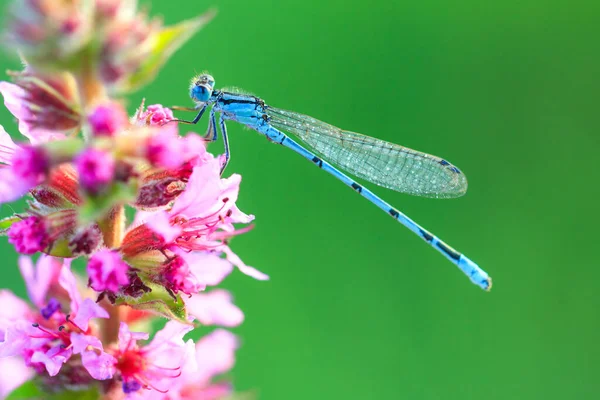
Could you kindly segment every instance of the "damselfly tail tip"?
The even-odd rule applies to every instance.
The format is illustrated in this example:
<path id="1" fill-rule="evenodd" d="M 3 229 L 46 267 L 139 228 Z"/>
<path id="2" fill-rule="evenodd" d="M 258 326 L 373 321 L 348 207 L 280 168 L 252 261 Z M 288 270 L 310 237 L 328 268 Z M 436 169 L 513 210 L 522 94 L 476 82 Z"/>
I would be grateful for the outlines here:
<path id="1" fill-rule="evenodd" d="M 492 287 L 492 278 L 488 276 L 487 279 L 485 279 L 484 283 L 483 288 L 486 292 L 490 292 Z"/>
<path id="2" fill-rule="evenodd" d="M 486 291 L 490 291 L 492 286 L 492 280 L 490 276 L 475 263 L 464 255 L 460 255 L 458 260 L 457 265 L 470 279 L 473 283 L 477 285 Z"/>

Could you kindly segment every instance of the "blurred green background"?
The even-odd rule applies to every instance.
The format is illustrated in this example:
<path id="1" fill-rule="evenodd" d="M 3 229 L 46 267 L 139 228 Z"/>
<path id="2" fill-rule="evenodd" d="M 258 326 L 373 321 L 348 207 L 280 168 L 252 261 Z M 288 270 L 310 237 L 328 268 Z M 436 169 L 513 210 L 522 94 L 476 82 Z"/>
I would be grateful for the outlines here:
<path id="1" fill-rule="evenodd" d="M 375 188 L 378 194 L 480 264 L 495 279 L 492 293 L 482 292 L 448 261 L 378 209 L 300 157 L 231 122 L 229 126 L 233 157 L 227 172 L 243 174 L 239 208 L 257 216 L 255 230 L 233 241 L 233 248 L 248 263 L 272 275 L 270 282 L 257 282 L 236 272 L 225 282 L 246 314 L 246 323 L 236 331 L 244 340 L 233 375 L 238 389 L 256 389 L 260 399 L 597 399 L 600 393 L 598 329 L 600 325 L 598 287 L 600 271 L 597 255 L 599 80 L 600 3 L 527 0 L 494 2 L 429 0 L 417 2 L 204 0 L 200 1 L 155 1 L 150 9 L 171 24 L 215 6 L 220 15 L 170 61 L 152 85 L 129 97 L 131 110 L 145 97 L 151 103 L 189 105 L 186 85 L 195 71 L 209 70 L 220 86 L 239 86 L 264 98 L 269 104 L 305 113 L 336 125 L 447 158 L 466 172 L 470 185 L 467 196 L 454 200 L 421 199 Z M 5 242 L 0 245 L 4 268 L 2 284 L 23 293 L 12 248 Z M 16 128 L 8 112 L 0 110 L 0 123 L 14 133 Z M 18 66 L 15 60 L 0 59 L 0 69 Z"/>

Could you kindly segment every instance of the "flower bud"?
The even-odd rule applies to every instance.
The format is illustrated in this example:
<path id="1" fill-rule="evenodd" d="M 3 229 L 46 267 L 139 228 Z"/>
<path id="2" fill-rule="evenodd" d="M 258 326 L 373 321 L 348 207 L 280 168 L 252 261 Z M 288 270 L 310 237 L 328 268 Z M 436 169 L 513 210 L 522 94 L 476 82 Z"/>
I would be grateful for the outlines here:
<path id="1" fill-rule="evenodd" d="M 110 103 L 97 106 L 88 117 L 88 122 L 95 137 L 96 136 L 115 136 L 118 132 L 127 127 L 128 123 L 129 123 L 127 113 L 121 105 L 117 103 Z"/>
<path id="2" fill-rule="evenodd" d="M 46 151 L 43 147 L 27 146 L 23 146 L 23 147 L 16 149 L 12 157 L 12 163 L 11 167 L 14 175 L 26 181 L 36 183 L 41 183 L 45 178 L 50 166 L 50 162 L 49 157 Z"/>
<path id="3" fill-rule="evenodd" d="M 43 251 L 50 245 L 51 241 L 48 231 L 46 222 L 43 218 L 36 216 L 31 216 L 13 224 L 8 231 L 8 239 L 9 243 L 13 244 L 18 252 L 22 254 L 32 254 Z"/>
<path id="4" fill-rule="evenodd" d="M 81 119 L 79 108 L 79 102 L 76 84 L 73 76 L 67 73 L 57 73 L 49 76 L 34 72 L 29 67 L 25 71 L 17 73 L 10 73 L 14 83 L 0 82 L 0 92 L 4 98 L 5 105 L 19 122 L 19 129 L 22 134 L 30 139 L 33 143 L 37 143 L 70 135 L 78 130 Z"/>
<path id="5" fill-rule="evenodd" d="M 148 21 L 145 15 L 139 14 L 129 18 L 120 18 L 113 22 L 107 32 L 101 52 L 99 72 L 102 80 L 109 85 L 114 85 L 131 74 L 139 69 L 141 65 L 148 55 L 152 44 L 150 39 L 155 31 L 159 29 L 160 25 L 157 21 Z"/>
<path id="6" fill-rule="evenodd" d="M 118 291 L 121 286 L 129 285 L 130 281 L 128 275 L 129 267 L 121 258 L 121 256 L 118 252 L 110 250 L 102 250 L 95 253 L 90 259 L 87 266 L 89 277 L 90 287 L 98 292 L 109 291 L 114 293 Z"/>
<path id="7" fill-rule="evenodd" d="M 44 68 L 59 68 L 68 64 L 75 59 L 74 54 L 89 42 L 92 31 L 93 3 L 85 0 L 18 0 L 13 2 L 9 12 L 11 16 L 8 30 L 6 34 L 9 43 L 19 49 L 31 63 Z"/>
<path id="8" fill-rule="evenodd" d="M 115 174 L 115 161 L 111 154 L 93 148 L 89 148 L 85 150 L 76 158 L 75 163 L 79 176 L 79 181 L 82 188 L 89 193 L 93 195 L 97 194 L 106 188 L 108 184 L 112 182 Z"/>

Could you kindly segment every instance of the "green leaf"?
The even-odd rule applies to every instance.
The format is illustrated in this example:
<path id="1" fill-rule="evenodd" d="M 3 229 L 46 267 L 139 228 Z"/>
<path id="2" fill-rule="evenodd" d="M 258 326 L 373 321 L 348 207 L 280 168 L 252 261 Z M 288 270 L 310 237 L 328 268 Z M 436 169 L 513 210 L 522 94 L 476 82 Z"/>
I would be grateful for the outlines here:
<path id="1" fill-rule="evenodd" d="M 152 49 L 138 70 L 128 78 L 126 82 L 118 89 L 122 92 L 130 92 L 139 89 L 154 78 L 160 69 L 174 53 L 215 16 L 216 10 L 209 10 L 209 11 L 195 18 L 181 22 L 175 25 L 164 28 L 157 32 L 151 37 L 152 43 Z"/>
<path id="2" fill-rule="evenodd" d="M 54 393 L 50 393 L 42 387 L 38 381 L 34 380 L 31 380 L 26 382 L 8 395 L 4 400 L 97 400 L 100 396 L 97 387 L 92 387 L 84 391 L 66 391 Z"/>
<path id="3" fill-rule="evenodd" d="M 176 320 L 181 323 L 186 324 L 191 324 L 187 318 L 187 312 L 185 304 L 178 294 L 175 298 L 168 293 L 164 287 L 150 283 L 144 283 L 152 290 L 138 298 L 126 297 L 121 297 L 116 300 L 116 305 L 127 305 L 135 309 L 152 312 L 172 320 Z"/>
<path id="4" fill-rule="evenodd" d="M 42 399 L 44 395 L 43 391 L 39 388 L 36 382 L 32 380 L 26 382 L 14 390 L 7 396 L 5 400 L 25 400 Z"/>
<path id="5" fill-rule="evenodd" d="M 121 182 L 116 182 L 104 193 L 98 196 L 92 197 L 88 197 L 80 209 L 79 217 L 81 223 L 88 224 L 101 219 L 105 216 L 107 212 L 111 210 L 114 206 L 134 201 L 137 194 L 137 188 L 135 184 L 128 184 Z"/>
<path id="6" fill-rule="evenodd" d="M 18 216 L 14 215 L 13 216 L 5 218 L 1 220 L 0 221 L 0 235 L 4 235 L 8 229 L 12 226 L 12 224 L 21 220 Z"/>

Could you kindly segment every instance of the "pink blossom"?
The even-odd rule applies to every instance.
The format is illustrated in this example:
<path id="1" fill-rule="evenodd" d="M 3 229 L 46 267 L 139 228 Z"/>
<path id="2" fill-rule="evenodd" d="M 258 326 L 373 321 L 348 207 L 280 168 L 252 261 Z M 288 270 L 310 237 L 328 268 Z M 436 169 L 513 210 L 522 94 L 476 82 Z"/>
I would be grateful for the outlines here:
<path id="1" fill-rule="evenodd" d="M 217 325 L 229 327 L 234 327 L 240 325 L 244 319 L 244 314 L 238 307 L 233 304 L 231 294 L 225 290 L 219 289 L 204 293 L 199 293 L 184 299 L 188 313 L 196 318 L 202 325 Z"/>
<path id="2" fill-rule="evenodd" d="M 121 259 L 121 255 L 116 251 L 104 249 L 97 252 L 92 256 L 88 262 L 87 269 L 89 275 L 90 285 L 93 289 L 100 292 L 105 291 L 117 292 L 121 286 L 129 284 L 129 278 L 127 274 L 129 270 L 129 266 Z"/>
<path id="3" fill-rule="evenodd" d="M 46 224 L 42 218 L 35 216 L 31 216 L 12 224 L 8 231 L 8 239 L 9 243 L 13 244 L 18 252 L 22 254 L 33 254 L 42 251 L 48 247 L 51 241 L 47 231 Z"/>
<path id="4" fill-rule="evenodd" d="M 119 103 L 110 103 L 97 106 L 88 117 L 88 122 L 95 136 L 114 136 L 128 125 L 128 120 L 127 113 Z"/>
<path id="5" fill-rule="evenodd" d="M 147 111 L 138 113 L 140 114 L 137 117 L 138 120 L 143 122 L 148 125 L 161 126 L 175 119 L 171 109 L 165 107 L 159 104 L 155 104 L 147 106 Z"/>
<path id="6" fill-rule="evenodd" d="M 92 194 L 96 194 L 102 190 L 113 180 L 115 172 L 115 161 L 111 154 L 94 148 L 88 148 L 78 155 L 75 162 L 78 173 L 81 186 L 87 191 Z"/>
<path id="7" fill-rule="evenodd" d="M 189 364 L 189 360 L 194 360 L 194 345 L 192 340 L 184 341 L 182 337 L 194 328 L 175 321 L 169 321 L 161 331 L 157 332 L 151 343 L 146 346 L 139 346 L 136 341 L 148 339 L 148 334 L 144 333 L 131 332 L 125 322 L 120 325 L 118 348 L 112 352 L 117 361 L 115 366 L 118 374 L 122 380 L 123 389 L 124 393 L 132 393 L 142 388 L 151 389 L 165 393 L 172 384 L 172 380 L 181 375 L 183 365 L 189 366 L 190 372 L 193 372 L 195 363 Z"/>
<path id="8" fill-rule="evenodd" d="M 60 273 L 59 282 L 62 287 L 70 295 L 70 315 L 63 312 L 63 305 L 53 298 L 48 299 L 44 307 L 39 310 L 32 309 L 12 318 L 9 323 L 4 323 L 3 334 L 3 340 L 0 344 L 0 357 L 19 356 L 24 357 L 27 363 L 37 369 L 43 368 L 52 376 L 57 375 L 63 364 L 67 362 L 73 354 L 81 354 L 85 356 L 85 352 L 94 352 L 95 356 L 84 358 L 83 366 L 97 379 L 107 379 L 113 376 L 102 372 L 110 371 L 107 367 L 99 371 L 98 356 L 102 360 L 107 360 L 109 356 L 104 353 L 101 343 L 95 337 L 95 327 L 90 326 L 90 321 L 94 318 L 108 318 L 108 313 L 91 299 L 82 300 L 77 288 L 76 279 L 70 270 L 69 266 L 65 264 Z"/>
<path id="9" fill-rule="evenodd" d="M 156 222 L 150 223 L 150 228 L 161 234 L 168 232 L 168 238 L 174 237 L 174 230 L 169 229 L 168 224 L 181 230 L 181 234 L 171 242 L 169 249 L 173 250 L 178 248 L 185 251 L 201 251 L 212 250 L 225 253 L 229 261 L 238 267 L 241 272 L 260 280 L 268 279 L 267 275 L 243 263 L 227 246 L 223 244 L 222 240 L 247 230 L 236 231 L 233 223 L 248 223 L 254 218 L 243 213 L 234 205 L 237 199 L 241 177 L 237 174 L 223 180 L 220 176 L 220 161 L 207 155 L 204 162 L 199 162 L 194 168 L 185 190 L 175 201 L 172 208 L 167 213 L 168 219 L 163 216 Z M 193 252 L 187 256 L 188 265 L 193 268 L 194 263 L 189 261 L 197 254 Z"/>

